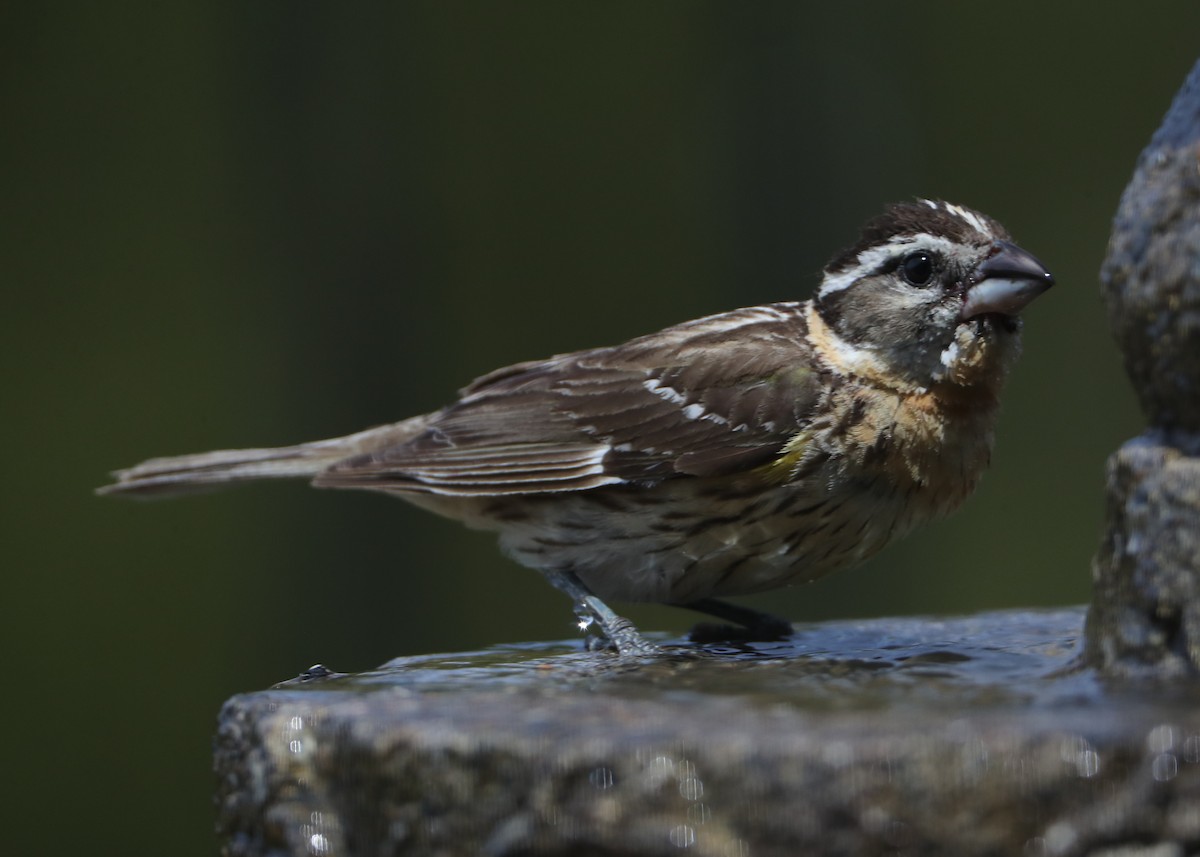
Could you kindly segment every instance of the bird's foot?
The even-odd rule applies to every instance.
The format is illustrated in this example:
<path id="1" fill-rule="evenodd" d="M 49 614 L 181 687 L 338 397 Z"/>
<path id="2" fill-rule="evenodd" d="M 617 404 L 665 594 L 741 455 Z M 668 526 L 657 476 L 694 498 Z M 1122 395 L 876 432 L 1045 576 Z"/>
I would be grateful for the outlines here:
<path id="1" fill-rule="evenodd" d="M 586 645 L 589 651 L 615 650 L 616 654 L 623 657 L 643 657 L 661 654 L 661 649 L 643 637 L 631 621 L 617 614 L 596 596 L 588 595 L 577 602 L 575 611 L 579 619 L 578 628 L 586 634 Z"/>
<path id="2" fill-rule="evenodd" d="M 660 648 L 647 640 L 639 633 L 631 621 L 616 614 L 604 601 L 592 594 L 583 582 L 571 571 L 545 571 L 548 581 L 575 601 L 579 630 L 586 634 L 586 644 L 589 651 L 614 650 L 620 657 L 639 657 L 661 655 Z"/>

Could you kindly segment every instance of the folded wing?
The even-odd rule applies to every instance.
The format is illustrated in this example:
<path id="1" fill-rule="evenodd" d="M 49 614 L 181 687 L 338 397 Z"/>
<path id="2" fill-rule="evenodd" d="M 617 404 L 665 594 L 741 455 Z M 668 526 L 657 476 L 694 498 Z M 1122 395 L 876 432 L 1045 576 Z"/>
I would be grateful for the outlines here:
<path id="1" fill-rule="evenodd" d="M 814 406 L 818 388 L 799 304 L 779 304 L 736 311 L 691 322 L 614 347 L 575 353 L 508 367 L 484 376 L 462 391 L 462 399 L 431 417 L 418 436 L 339 461 L 315 477 L 315 486 L 479 496 L 575 491 L 617 484 L 655 484 L 666 479 L 733 474 L 770 462 L 805 423 Z"/>

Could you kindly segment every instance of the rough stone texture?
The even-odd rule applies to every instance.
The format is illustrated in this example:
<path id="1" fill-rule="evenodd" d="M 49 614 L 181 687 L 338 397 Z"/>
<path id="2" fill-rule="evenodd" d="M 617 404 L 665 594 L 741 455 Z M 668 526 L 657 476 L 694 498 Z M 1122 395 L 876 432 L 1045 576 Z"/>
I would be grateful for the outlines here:
<path id="1" fill-rule="evenodd" d="M 1141 437 L 1127 443 L 1109 459 L 1107 531 L 1093 565 L 1094 600 L 1087 622 L 1089 660 L 1109 674 L 1171 678 L 1200 671 L 1200 458 L 1187 456 L 1176 448 Z"/>
<path id="2" fill-rule="evenodd" d="M 1200 63 L 1196 64 L 1156 134 L 1138 159 L 1133 178 L 1122 196 L 1101 277 L 1111 325 L 1124 357 L 1127 370 L 1151 426 L 1171 431 L 1200 432 Z"/>
<path id="3" fill-rule="evenodd" d="M 884 620 L 801 627 L 793 641 L 741 650 L 682 650 L 676 659 L 635 663 L 577 649 L 499 649 L 481 653 L 397 660 L 374 673 L 287 683 L 272 690 L 232 698 L 222 710 L 217 746 L 219 826 L 226 855 L 662 855 L 935 854 L 958 855 L 1184 855 L 1200 849 L 1200 687 L 1145 694 L 1101 686 L 1090 672 L 1072 670 L 1083 614 L 1080 610 L 991 614 L 959 620 Z"/>
<path id="4" fill-rule="evenodd" d="M 1170 677 L 1200 673 L 1200 456 L 1200 272 L 1200 67 L 1197 63 L 1138 163 L 1133 177 L 1122 198 L 1101 277 L 1112 327 L 1149 425 L 1144 435 L 1123 445 L 1108 461 L 1106 533 L 1093 564 L 1094 598 L 1087 624 L 1087 660 L 1110 675 Z"/>

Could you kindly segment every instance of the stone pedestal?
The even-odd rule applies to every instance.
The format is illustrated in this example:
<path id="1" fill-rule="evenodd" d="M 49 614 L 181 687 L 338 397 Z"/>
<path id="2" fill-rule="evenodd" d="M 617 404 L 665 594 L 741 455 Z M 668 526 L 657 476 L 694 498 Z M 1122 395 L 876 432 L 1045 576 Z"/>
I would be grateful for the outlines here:
<path id="1" fill-rule="evenodd" d="M 1200 673 L 1200 186 L 1200 64 L 1192 72 L 1138 163 L 1120 204 L 1101 277 L 1112 326 L 1129 375 L 1149 424 L 1145 433 L 1117 450 L 1108 463 L 1106 534 L 1093 566 L 1094 598 L 1087 625 L 1087 660 L 1108 674 L 1166 677 Z"/>
<path id="2" fill-rule="evenodd" d="M 375 673 L 311 678 L 232 698 L 222 711 L 217 746 L 219 824 L 227 855 L 673 855 L 935 854 L 980 855 L 1186 854 L 1200 849 L 1200 687 L 1155 692 L 1102 687 L 1091 672 L 1073 668 L 1084 614 L 1079 610 L 998 613 L 953 620 L 883 620 L 799 626 L 794 640 L 742 650 L 679 648 L 678 657 L 638 663 L 580 651 L 579 646 L 514 648 L 394 661 Z M 1168 850 L 1105 850 L 1161 842 Z"/>

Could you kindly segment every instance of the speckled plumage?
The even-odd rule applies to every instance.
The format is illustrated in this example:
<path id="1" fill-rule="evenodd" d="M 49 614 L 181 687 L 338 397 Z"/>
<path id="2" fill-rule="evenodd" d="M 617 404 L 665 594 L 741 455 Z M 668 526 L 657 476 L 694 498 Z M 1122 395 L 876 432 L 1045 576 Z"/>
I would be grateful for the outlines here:
<path id="1" fill-rule="evenodd" d="M 1053 281 L 1038 262 L 1011 243 L 1001 226 L 984 215 L 945 203 L 922 201 L 892 207 L 866 225 L 860 241 L 833 259 L 813 300 L 747 308 L 692 321 L 624 343 L 511 366 L 480 377 L 443 410 L 344 438 L 279 449 L 233 451 L 150 461 L 119 474 L 113 493 L 154 493 L 269 476 L 309 476 L 315 486 L 382 490 L 473 526 L 499 531 L 501 546 L 517 560 L 607 599 L 692 603 L 805 581 L 856 564 L 915 526 L 952 511 L 972 492 L 989 459 L 999 391 L 1019 348 L 1018 310 Z"/>

